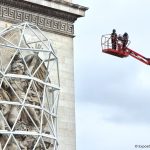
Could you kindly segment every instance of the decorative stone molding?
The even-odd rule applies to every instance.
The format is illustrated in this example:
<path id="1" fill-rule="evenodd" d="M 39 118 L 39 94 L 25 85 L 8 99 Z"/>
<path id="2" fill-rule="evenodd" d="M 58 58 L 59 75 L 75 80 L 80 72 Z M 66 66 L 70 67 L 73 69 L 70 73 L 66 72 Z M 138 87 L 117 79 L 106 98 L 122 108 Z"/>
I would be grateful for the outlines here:
<path id="1" fill-rule="evenodd" d="M 27 11 L 20 9 L 12 7 L 5 5 L 0 5 L 0 19 L 2 19 L 2 20 L 14 23 L 24 22 L 25 21 L 33 23 L 39 27 L 39 28 L 47 31 L 56 32 L 60 34 L 64 34 L 66 35 L 73 36 L 74 33 L 74 29 L 73 22 L 70 22 L 62 19 L 51 17 L 50 17 L 36 13 L 30 12 L 32 11 Z"/>

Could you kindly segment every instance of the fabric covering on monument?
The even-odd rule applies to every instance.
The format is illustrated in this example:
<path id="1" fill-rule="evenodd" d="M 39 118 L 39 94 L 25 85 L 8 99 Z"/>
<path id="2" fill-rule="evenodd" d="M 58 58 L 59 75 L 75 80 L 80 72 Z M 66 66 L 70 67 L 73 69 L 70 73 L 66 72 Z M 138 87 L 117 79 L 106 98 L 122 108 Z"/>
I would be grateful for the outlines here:
<path id="1" fill-rule="evenodd" d="M 38 27 L 30 23 L 27 22 L 19 24 L 13 25 L 7 28 L 0 32 L 0 121 L 0 150 L 56 150 L 58 149 L 57 132 L 57 110 L 59 95 L 60 87 L 59 78 L 58 59 L 49 39 L 48 39 Z"/>

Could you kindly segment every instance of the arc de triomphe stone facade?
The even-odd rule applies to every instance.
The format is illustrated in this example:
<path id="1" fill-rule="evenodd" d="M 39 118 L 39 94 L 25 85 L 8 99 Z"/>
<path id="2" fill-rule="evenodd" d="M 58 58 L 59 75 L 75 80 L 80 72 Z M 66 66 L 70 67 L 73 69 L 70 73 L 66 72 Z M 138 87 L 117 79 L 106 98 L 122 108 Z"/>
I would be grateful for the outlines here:
<path id="1" fill-rule="evenodd" d="M 58 141 L 60 150 L 76 150 L 75 121 L 75 109 L 74 86 L 74 60 L 73 47 L 74 27 L 74 23 L 79 17 L 83 17 L 85 15 L 85 11 L 89 8 L 76 4 L 72 4 L 72 0 L 0 0 L 0 30 L 4 30 L 3 29 L 17 23 L 28 22 L 36 25 L 40 29 L 41 29 L 48 39 L 50 39 L 52 46 L 56 53 L 59 61 L 60 90 L 60 95 L 58 107 L 58 117 L 57 115 L 58 121 Z M 19 56 L 14 56 L 16 62 L 18 57 Z"/>

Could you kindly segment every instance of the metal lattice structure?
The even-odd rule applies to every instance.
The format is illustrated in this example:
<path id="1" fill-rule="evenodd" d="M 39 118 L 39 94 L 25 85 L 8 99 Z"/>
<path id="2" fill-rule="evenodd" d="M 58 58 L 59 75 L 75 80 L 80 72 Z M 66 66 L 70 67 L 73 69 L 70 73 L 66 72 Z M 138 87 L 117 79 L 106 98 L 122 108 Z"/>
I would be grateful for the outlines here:
<path id="1" fill-rule="evenodd" d="M 33 24 L 25 22 L 26 23 L 17 24 L 7 28 L 0 32 L 0 121 L 0 150 L 11 150 L 9 149 L 18 150 L 32 150 L 58 150 L 57 131 L 57 109 L 59 97 L 60 84 L 59 80 L 58 59 L 49 39 L 45 36 L 37 26 Z"/>

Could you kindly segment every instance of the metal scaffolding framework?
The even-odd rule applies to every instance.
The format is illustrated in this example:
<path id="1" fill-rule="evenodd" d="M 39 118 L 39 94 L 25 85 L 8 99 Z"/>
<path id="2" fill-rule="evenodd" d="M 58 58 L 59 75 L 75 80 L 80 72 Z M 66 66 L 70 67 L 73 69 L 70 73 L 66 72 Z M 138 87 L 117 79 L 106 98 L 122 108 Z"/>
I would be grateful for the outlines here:
<path id="1" fill-rule="evenodd" d="M 14 150 L 30 149 L 35 150 L 58 150 L 57 131 L 57 110 L 59 97 L 60 85 L 59 76 L 58 59 L 50 41 L 36 25 L 26 22 L 25 23 L 17 24 L 7 28 L 0 32 L 0 121 L 0 150 L 6 150 L 10 149 L 10 147 Z"/>

